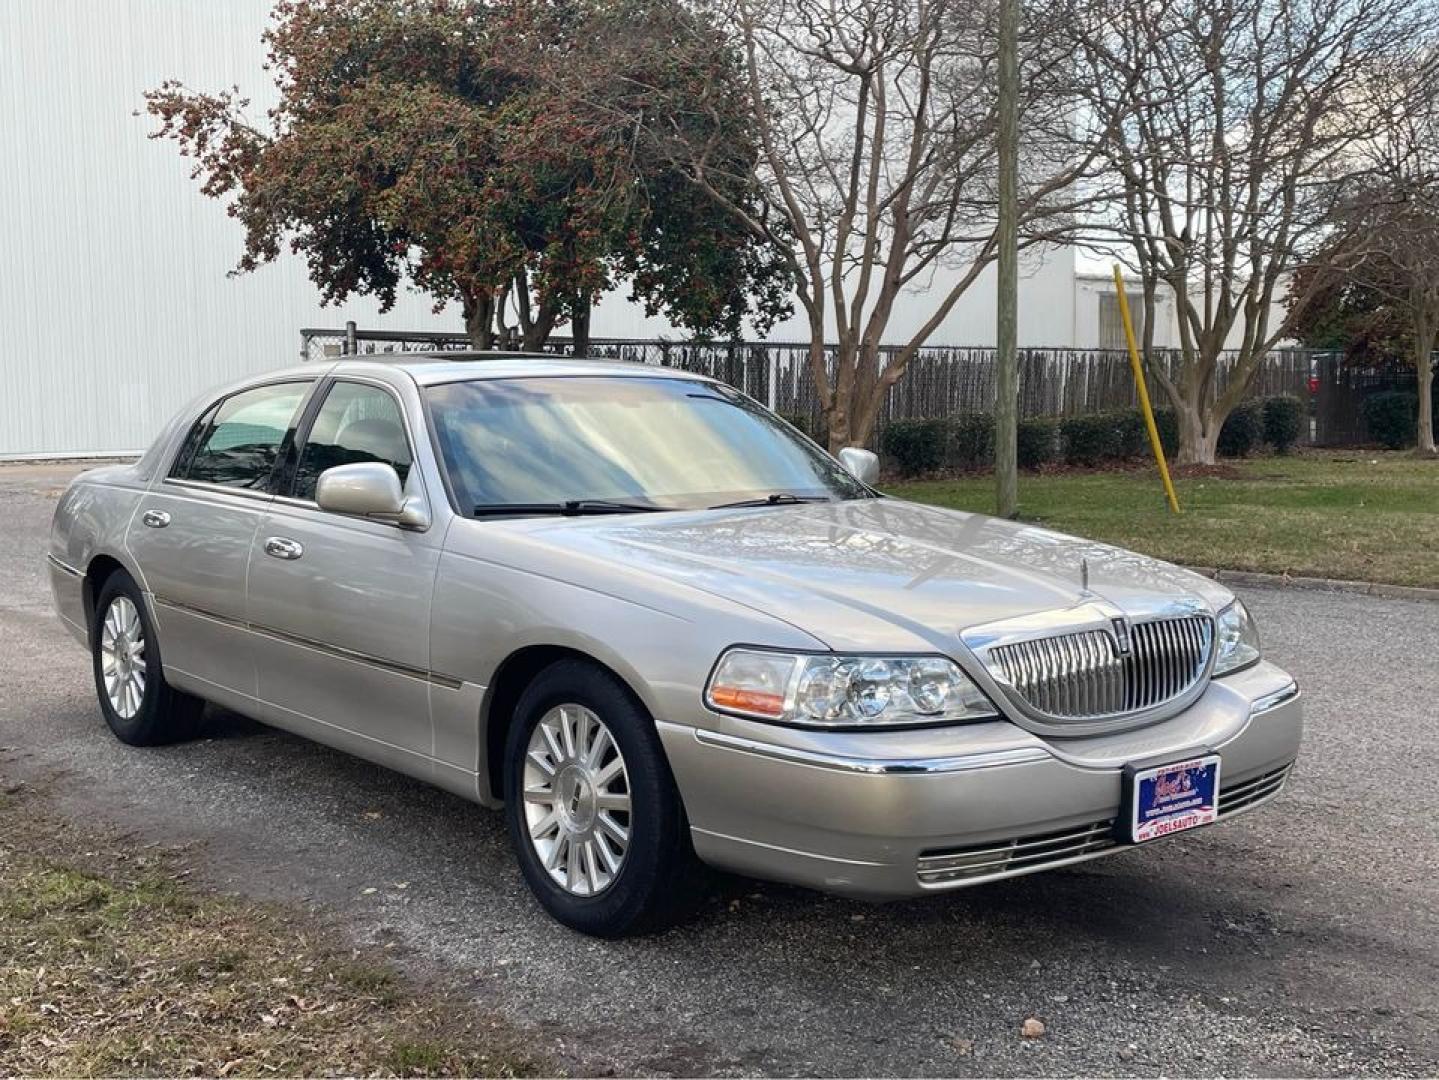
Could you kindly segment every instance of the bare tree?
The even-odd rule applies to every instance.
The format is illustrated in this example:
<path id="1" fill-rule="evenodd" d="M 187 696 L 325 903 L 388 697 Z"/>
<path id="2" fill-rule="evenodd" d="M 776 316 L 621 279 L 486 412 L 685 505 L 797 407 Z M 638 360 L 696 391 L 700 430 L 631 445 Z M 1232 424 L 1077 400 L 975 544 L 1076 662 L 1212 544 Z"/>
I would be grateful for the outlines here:
<path id="1" fill-rule="evenodd" d="M 1364 89 L 1407 56 L 1406 44 L 1425 35 L 1434 16 L 1431 0 L 1101 0 L 1073 22 L 1084 105 L 1109 132 L 1102 153 L 1124 193 L 1101 224 L 1115 230 L 1144 286 L 1147 308 L 1161 285 L 1174 295 L 1178 317 L 1179 360 L 1171 370 L 1153 363 L 1150 370 L 1178 414 L 1181 463 L 1213 463 L 1222 422 L 1246 393 L 1267 352 L 1290 332 L 1289 318 L 1273 315 L 1296 271 L 1328 249 L 1348 218 L 1335 211 L 1353 200 L 1357 184 L 1370 169 L 1361 152 L 1382 131 L 1395 103 L 1384 109 Z"/>
<path id="2" fill-rule="evenodd" d="M 720 0 L 705 7 L 707 23 L 730 30 L 728 57 L 748 87 L 747 113 L 757 155 L 750 174 L 760 205 L 747 208 L 732 198 L 734 154 L 705 135 L 726 126 L 713 117 L 702 123 L 647 96 L 643 76 L 633 75 L 628 108 L 647 117 L 653 150 L 672 160 L 786 261 L 808 327 L 809 363 L 824 411 L 830 448 L 866 441 L 872 432 L 887 391 L 996 254 L 996 8 L 963 0 Z M 1053 36 L 1035 23 L 1025 27 L 1021 42 L 1024 70 L 1039 73 L 1022 88 L 1021 123 L 1026 143 L 1018 204 L 1026 245 L 1061 235 L 1074 182 L 1092 159 L 1076 149 L 1075 113 L 1057 78 Z M 906 291 L 927 295 L 923 323 L 893 350 L 886 350 L 896 301 Z M 707 67 L 723 73 L 723 58 Z M 688 70 L 707 68 L 690 58 Z M 677 34 L 675 49 L 689 47 Z"/>
<path id="3" fill-rule="evenodd" d="M 1375 179 L 1357 206 L 1357 221 L 1346 232 L 1366 237 L 1351 254 L 1341 247 L 1336 253 L 1338 267 L 1345 277 L 1389 301 L 1410 323 L 1418 393 L 1418 453 L 1436 454 L 1433 408 L 1434 352 L 1439 339 L 1439 49 L 1430 41 L 1419 43 L 1409 64 L 1397 70 L 1389 81 L 1371 84 L 1370 91 L 1390 114 L 1381 136 L 1369 146 Z"/>

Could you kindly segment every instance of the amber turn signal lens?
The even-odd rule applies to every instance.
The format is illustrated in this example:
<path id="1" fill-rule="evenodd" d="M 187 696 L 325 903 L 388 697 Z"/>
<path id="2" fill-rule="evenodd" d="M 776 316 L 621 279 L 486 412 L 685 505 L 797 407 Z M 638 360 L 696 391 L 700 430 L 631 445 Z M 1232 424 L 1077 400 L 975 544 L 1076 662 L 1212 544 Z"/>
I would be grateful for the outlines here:
<path id="1" fill-rule="evenodd" d="M 784 699 L 782 695 L 733 687 L 715 686 L 710 689 L 710 699 L 716 705 L 724 708 L 776 717 L 783 715 L 784 709 Z"/>

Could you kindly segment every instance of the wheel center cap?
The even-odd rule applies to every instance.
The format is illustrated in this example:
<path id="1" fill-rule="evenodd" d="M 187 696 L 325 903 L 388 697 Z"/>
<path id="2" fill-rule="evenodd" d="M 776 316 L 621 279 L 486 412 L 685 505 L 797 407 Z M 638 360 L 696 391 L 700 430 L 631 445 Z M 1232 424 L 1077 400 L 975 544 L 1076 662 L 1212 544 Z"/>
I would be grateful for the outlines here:
<path id="1" fill-rule="evenodd" d="M 594 786 L 584 770 L 572 765 L 561 770 L 554 782 L 559 815 L 562 823 L 569 832 L 579 834 L 588 831 L 593 824 L 596 811 Z"/>

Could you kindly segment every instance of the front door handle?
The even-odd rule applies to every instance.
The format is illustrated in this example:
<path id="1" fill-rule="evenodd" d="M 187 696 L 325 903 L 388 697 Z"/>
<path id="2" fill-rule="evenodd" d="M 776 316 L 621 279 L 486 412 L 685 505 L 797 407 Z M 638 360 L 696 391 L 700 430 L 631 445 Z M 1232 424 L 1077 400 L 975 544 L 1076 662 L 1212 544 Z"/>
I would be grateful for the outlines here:
<path id="1" fill-rule="evenodd" d="M 171 521 L 171 515 L 167 512 L 162 510 L 148 509 L 142 515 L 143 524 L 152 528 L 165 528 Z"/>
<path id="2" fill-rule="evenodd" d="M 264 543 L 264 550 L 266 554 L 276 558 L 287 560 L 297 560 L 303 555 L 303 546 L 298 542 L 288 538 L 273 536 L 266 539 Z"/>

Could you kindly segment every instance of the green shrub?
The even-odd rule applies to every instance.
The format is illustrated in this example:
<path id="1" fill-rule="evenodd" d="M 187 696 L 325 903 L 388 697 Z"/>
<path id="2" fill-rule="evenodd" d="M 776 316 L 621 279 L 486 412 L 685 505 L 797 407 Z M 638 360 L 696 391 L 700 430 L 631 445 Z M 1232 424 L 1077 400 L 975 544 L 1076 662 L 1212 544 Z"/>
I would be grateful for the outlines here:
<path id="1" fill-rule="evenodd" d="M 1126 460 L 1131 460 L 1145 456 L 1150 453 L 1147 427 L 1142 410 L 1137 408 L 1118 411 L 1111 414 L 1116 430 L 1117 445 L 1116 456 Z"/>
<path id="2" fill-rule="evenodd" d="M 1093 466 L 1119 456 L 1120 444 L 1119 433 L 1113 414 L 1102 413 L 1064 418 L 1059 427 L 1063 439 L 1065 458 L 1069 463 L 1085 466 Z"/>
<path id="3" fill-rule="evenodd" d="M 949 449 L 945 463 L 956 469 L 973 469 L 992 464 L 994 447 L 994 417 L 987 413 L 975 413 L 958 416 L 952 421 Z"/>
<path id="4" fill-rule="evenodd" d="M 1019 467 L 1032 470 L 1039 468 L 1055 459 L 1058 453 L 1058 440 L 1059 422 L 1053 418 L 1033 418 L 1019 420 L 1017 431 L 1017 459 Z"/>
<path id="5" fill-rule="evenodd" d="M 1417 418 L 1418 400 L 1416 394 L 1400 391 L 1385 391 L 1368 396 L 1362 403 L 1362 413 L 1369 436 L 1390 449 L 1402 449 L 1415 443 L 1417 438 Z"/>
<path id="6" fill-rule="evenodd" d="M 1264 432 L 1262 406 L 1257 400 L 1242 401 L 1232 410 L 1222 425 L 1216 447 L 1218 455 L 1224 457 L 1247 457 L 1262 441 Z"/>
<path id="7" fill-rule="evenodd" d="M 1269 396 L 1263 400 L 1263 419 L 1264 441 L 1279 454 L 1288 454 L 1301 437 L 1306 419 L 1304 403 L 1294 395 L 1282 395 Z"/>
<path id="8" fill-rule="evenodd" d="M 937 471 L 944 463 L 949 424 L 943 420 L 895 420 L 886 425 L 880 436 L 880 449 L 887 466 L 902 477 L 911 477 Z"/>
<path id="9" fill-rule="evenodd" d="M 1171 459 L 1177 455 L 1179 446 L 1179 429 L 1177 412 L 1169 407 L 1154 410 L 1154 416 L 1162 447 L 1167 458 Z"/>

